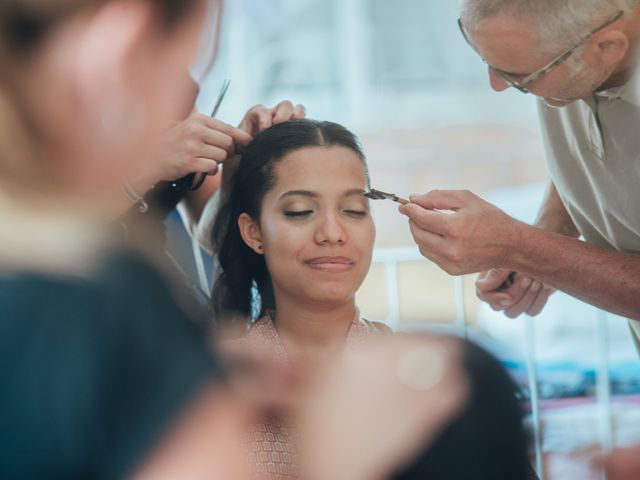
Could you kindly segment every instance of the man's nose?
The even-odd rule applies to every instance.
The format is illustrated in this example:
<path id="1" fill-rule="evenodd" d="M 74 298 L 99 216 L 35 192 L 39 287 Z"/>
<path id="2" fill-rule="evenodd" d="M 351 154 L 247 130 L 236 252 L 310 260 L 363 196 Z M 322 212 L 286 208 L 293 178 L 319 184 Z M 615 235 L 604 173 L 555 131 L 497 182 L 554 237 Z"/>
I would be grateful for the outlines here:
<path id="1" fill-rule="evenodd" d="M 499 76 L 490 68 L 488 68 L 489 79 L 491 87 L 494 91 L 501 92 L 511 87 L 511 85 Z"/>

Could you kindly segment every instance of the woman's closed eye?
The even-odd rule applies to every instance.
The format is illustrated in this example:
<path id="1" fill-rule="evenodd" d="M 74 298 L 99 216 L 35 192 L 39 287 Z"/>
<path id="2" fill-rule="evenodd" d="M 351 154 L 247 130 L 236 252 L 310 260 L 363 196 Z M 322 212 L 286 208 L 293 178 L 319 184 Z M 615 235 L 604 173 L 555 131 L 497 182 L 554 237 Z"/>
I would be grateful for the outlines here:
<path id="1" fill-rule="evenodd" d="M 313 212 L 313 210 L 285 210 L 283 213 L 284 216 L 290 218 L 304 218 L 310 216 Z"/>
<path id="2" fill-rule="evenodd" d="M 369 212 L 367 210 L 361 209 L 344 209 L 343 212 L 347 215 L 358 218 L 362 218 L 367 216 Z"/>

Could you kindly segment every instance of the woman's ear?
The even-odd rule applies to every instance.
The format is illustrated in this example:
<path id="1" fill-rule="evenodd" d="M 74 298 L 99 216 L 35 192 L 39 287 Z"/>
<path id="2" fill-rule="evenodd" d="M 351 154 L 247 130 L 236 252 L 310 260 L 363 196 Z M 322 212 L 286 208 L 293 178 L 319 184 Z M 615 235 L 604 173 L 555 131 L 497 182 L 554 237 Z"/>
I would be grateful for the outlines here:
<path id="1" fill-rule="evenodd" d="M 629 47 L 629 40 L 626 34 L 619 30 L 609 30 L 595 36 L 584 51 L 585 60 L 590 64 L 594 66 L 613 66 L 623 61 L 628 53 Z"/>
<path id="2" fill-rule="evenodd" d="M 246 245 L 259 255 L 263 255 L 264 251 L 262 237 L 259 225 L 247 214 L 245 212 L 239 216 L 237 223 L 242 238 Z"/>

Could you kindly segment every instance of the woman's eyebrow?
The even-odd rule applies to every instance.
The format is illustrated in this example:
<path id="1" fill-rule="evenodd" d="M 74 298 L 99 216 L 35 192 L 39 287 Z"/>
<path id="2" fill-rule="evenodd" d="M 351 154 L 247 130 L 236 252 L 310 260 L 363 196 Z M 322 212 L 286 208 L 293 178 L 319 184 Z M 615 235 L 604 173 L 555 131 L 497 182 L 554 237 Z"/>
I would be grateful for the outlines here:
<path id="1" fill-rule="evenodd" d="M 306 190 L 291 190 L 293 191 L 288 191 L 281 195 L 280 199 L 292 196 L 302 196 L 312 198 L 317 198 L 319 195 L 315 192 L 310 191 Z"/>
<path id="2" fill-rule="evenodd" d="M 346 197 L 357 196 L 362 196 L 367 192 L 363 189 L 350 189 L 352 190 L 348 190 L 342 195 Z"/>
<path id="3" fill-rule="evenodd" d="M 320 195 L 316 192 L 305 190 L 291 190 L 293 191 L 288 191 L 281 195 L 280 199 L 293 196 L 302 196 L 310 198 L 318 198 Z M 345 197 L 360 196 L 364 195 L 365 190 L 359 188 L 346 190 L 342 195 Z"/>

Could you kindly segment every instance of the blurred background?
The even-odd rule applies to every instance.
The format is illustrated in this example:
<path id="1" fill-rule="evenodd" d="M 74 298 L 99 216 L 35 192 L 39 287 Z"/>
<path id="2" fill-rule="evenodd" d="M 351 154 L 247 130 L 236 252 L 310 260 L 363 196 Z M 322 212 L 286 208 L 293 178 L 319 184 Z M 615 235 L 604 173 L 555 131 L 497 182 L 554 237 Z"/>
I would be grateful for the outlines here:
<path id="1" fill-rule="evenodd" d="M 435 189 L 471 189 L 519 219 L 532 223 L 543 197 L 547 175 L 534 98 L 512 90 L 498 94 L 489 89 L 485 66 L 461 37 L 457 24 L 458 2 L 444 0 L 228 0 L 219 60 L 213 73 L 203 79 L 198 109 L 209 114 L 224 78 L 232 78 L 232 85 L 218 118 L 236 124 L 250 106 L 260 103 L 271 106 L 285 98 L 306 105 L 310 118 L 340 122 L 359 136 L 366 149 L 374 188 L 405 196 Z M 472 277 L 455 280 L 421 257 L 415 247 L 406 222 L 393 204 L 383 202 L 373 205 L 378 234 L 374 265 L 357 301 L 365 318 L 386 322 L 395 329 L 446 332 L 472 336 L 498 355 L 523 388 L 523 398 L 528 407 L 534 399 L 532 424 L 538 425 L 539 454 L 543 454 L 545 478 L 601 478 L 589 470 L 590 456 L 602 447 L 629 445 L 640 440 L 640 363 L 625 320 L 600 312 L 562 294 L 556 294 L 538 318 L 510 320 L 476 300 Z M 190 270 L 194 255 L 176 217 L 172 218 L 172 248 Z M 530 390 L 535 372 L 537 389 Z"/>

